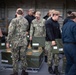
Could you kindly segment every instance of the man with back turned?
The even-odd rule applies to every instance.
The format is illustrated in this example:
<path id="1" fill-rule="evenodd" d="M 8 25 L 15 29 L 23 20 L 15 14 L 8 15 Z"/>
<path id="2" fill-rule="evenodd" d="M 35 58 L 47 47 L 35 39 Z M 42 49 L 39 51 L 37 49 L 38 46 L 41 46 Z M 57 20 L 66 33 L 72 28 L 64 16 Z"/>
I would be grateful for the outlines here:
<path id="1" fill-rule="evenodd" d="M 8 49 L 9 47 L 9 43 L 13 44 L 12 45 L 12 50 L 11 51 L 12 55 L 13 67 L 13 74 L 10 75 L 18 75 L 18 62 L 20 58 L 21 62 L 21 65 L 22 71 L 21 75 L 27 75 L 29 74 L 25 71 L 27 67 L 26 56 L 26 49 L 27 45 L 26 32 L 28 28 L 28 21 L 23 17 L 23 13 L 24 13 L 22 8 L 18 8 L 16 11 L 16 13 L 17 17 L 13 19 L 12 20 L 10 23 L 8 30 L 7 43 L 6 45 Z"/>

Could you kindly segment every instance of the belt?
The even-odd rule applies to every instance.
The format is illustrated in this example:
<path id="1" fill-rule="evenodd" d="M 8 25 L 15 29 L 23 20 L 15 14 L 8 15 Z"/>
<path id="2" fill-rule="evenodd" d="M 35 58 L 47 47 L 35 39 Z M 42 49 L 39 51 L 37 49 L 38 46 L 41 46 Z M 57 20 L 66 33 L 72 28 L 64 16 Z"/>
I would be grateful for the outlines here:
<path id="1" fill-rule="evenodd" d="M 64 42 L 64 44 L 76 44 L 76 42 Z"/>

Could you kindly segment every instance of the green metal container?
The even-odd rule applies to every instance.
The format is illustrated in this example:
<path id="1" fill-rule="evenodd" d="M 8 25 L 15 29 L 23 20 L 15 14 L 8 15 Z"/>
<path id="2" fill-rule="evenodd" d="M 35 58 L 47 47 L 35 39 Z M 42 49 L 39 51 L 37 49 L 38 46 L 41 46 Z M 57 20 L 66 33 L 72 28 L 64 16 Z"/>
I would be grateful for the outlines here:
<path id="1" fill-rule="evenodd" d="M 63 50 L 63 44 L 61 39 L 57 39 L 55 40 L 56 42 L 56 46 L 52 46 L 52 52 L 55 53 L 64 53 Z"/>
<path id="2" fill-rule="evenodd" d="M 28 50 L 26 54 L 28 66 L 30 68 L 39 68 L 42 63 L 43 59 L 43 50 L 40 51 L 36 50 L 35 49 L 35 53 L 31 48 L 30 50 Z"/>
<path id="3" fill-rule="evenodd" d="M 45 37 L 33 37 L 32 42 L 32 47 L 45 47 Z"/>
<path id="4" fill-rule="evenodd" d="M 6 64 L 7 64 L 11 65 L 12 63 L 12 57 L 11 52 L 1 52 L 1 63 Z"/>
<path id="5" fill-rule="evenodd" d="M 42 63 L 43 59 L 43 50 L 35 50 L 29 49 L 31 50 L 27 50 L 26 55 L 26 56 L 28 67 L 35 68 L 39 68 Z M 3 51 L 2 53 L 1 51 L 1 63 L 6 64 L 12 65 L 12 57 L 11 52 L 7 52 Z M 30 52 L 31 52 L 33 53 L 29 55 Z"/>
<path id="6" fill-rule="evenodd" d="M 30 36 L 28 34 L 26 37 L 28 41 Z"/>
<path id="7" fill-rule="evenodd" d="M 0 50 L 2 50 L 6 49 L 6 43 L 1 43 L 0 41 Z"/>

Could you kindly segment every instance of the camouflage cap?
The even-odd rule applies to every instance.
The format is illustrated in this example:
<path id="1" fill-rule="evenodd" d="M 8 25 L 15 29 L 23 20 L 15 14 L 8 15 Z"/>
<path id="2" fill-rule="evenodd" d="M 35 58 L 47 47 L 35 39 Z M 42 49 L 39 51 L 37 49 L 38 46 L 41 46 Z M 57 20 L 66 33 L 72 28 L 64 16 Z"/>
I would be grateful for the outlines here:
<path id="1" fill-rule="evenodd" d="M 15 11 L 18 12 L 20 9 L 23 13 L 23 9 L 21 8 L 19 8 Z"/>

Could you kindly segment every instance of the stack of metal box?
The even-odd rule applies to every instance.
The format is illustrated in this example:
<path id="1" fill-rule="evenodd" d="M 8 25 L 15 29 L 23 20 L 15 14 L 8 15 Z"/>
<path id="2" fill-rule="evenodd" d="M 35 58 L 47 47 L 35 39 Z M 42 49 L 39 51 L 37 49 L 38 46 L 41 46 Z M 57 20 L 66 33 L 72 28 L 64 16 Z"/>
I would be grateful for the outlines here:
<path id="1" fill-rule="evenodd" d="M 1 42 L 0 40 L 0 53 L 1 57 L 0 55 L 1 59 L 0 58 L 1 62 L 0 60 L 1 66 L 6 67 L 12 66 L 12 60 L 11 56 L 12 58 L 11 53 L 11 49 L 9 48 L 10 49 L 6 49 L 6 42 Z"/>
<path id="2" fill-rule="evenodd" d="M 43 51 L 43 47 L 45 46 L 45 43 L 44 42 L 46 41 L 44 39 L 43 37 L 34 37 L 32 41 L 32 48 L 29 49 L 27 48 L 27 51 L 26 51 L 27 63 L 28 63 L 28 68 L 27 68 L 27 71 L 38 72 L 39 69 L 39 70 L 43 62 L 43 55 L 44 53 L 43 53 L 44 51 Z M 1 62 L 4 67 L 12 67 L 12 55 L 11 55 L 11 48 L 10 49 L 6 49 L 5 44 L 4 43 L 1 43 L 1 48 L 3 51 L 1 52 Z M 43 41 L 44 41 L 44 42 Z M 36 49 L 35 49 L 36 48 Z"/>
<path id="3" fill-rule="evenodd" d="M 33 37 L 32 44 L 32 48 L 27 50 L 26 55 L 27 59 L 28 67 L 27 71 L 38 72 L 39 68 L 40 69 L 43 62 L 44 52 L 43 48 L 45 45 L 45 37 Z"/>
<path id="4" fill-rule="evenodd" d="M 8 53 L 6 51 L 6 42 L 4 41 L 2 42 L 0 38 L 0 65 L 3 69 L 3 67 L 7 67 L 8 65 L 10 60 L 7 60 L 10 58 Z"/>
<path id="5" fill-rule="evenodd" d="M 41 67 L 43 60 L 43 52 L 42 47 L 41 49 L 35 50 L 36 49 L 31 49 L 26 52 L 26 56 L 28 65 L 27 71 L 32 72 L 38 72 L 38 71 Z"/>

